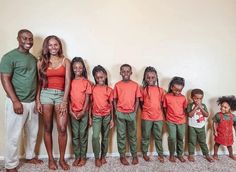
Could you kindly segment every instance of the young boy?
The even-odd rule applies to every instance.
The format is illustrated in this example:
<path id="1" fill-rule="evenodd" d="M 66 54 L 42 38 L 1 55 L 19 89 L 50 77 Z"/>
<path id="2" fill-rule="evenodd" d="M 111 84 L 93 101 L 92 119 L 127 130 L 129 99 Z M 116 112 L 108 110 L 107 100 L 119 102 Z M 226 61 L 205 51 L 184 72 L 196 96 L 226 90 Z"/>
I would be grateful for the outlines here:
<path id="1" fill-rule="evenodd" d="M 196 144 L 197 140 L 199 144 L 203 154 L 205 157 L 209 162 L 213 162 L 213 160 L 209 155 L 209 151 L 206 143 L 206 139 L 205 126 L 207 117 L 209 116 L 208 111 L 206 105 L 202 103 L 202 101 L 204 94 L 202 90 L 200 89 L 193 89 L 191 93 L 191 98 L 194 102 L 189 103 L 187 109 L 189 125 L 188 129 L 189 131 L 189 143 L 188 147 L 189 149 L 189 153 L 188 160 L 192 162 L 196 161 L 195 160 L 193 156 Z"/>
<path id="2" fill-rule="evenodd" d="M 117 139 L 118 149 L 120 156 L 120 162 L 124 165 L 129 165 L 129 163 L 126 158 L 125 156 L 126 144 L 126 126 L 128 130 L 129 141 L 130 145 L 130 149 L 133 159 L 132 158 L 132 163 L 133 165 L 138 164 L 137 149 L 136 151 L 137 146 L 136 125 L 136 114 L 139 104 L 139 97 L 141 97 L 140 89 L 138 84 L 130 79 L 130 77 L 132 74 L 132 67 L 128 64 L 123 64 L 120 68 L 120 75 L 122 76 L 122 80 L 115 84 L 114 91 L 114 106 L 116 111 L 117 121 Z"/>

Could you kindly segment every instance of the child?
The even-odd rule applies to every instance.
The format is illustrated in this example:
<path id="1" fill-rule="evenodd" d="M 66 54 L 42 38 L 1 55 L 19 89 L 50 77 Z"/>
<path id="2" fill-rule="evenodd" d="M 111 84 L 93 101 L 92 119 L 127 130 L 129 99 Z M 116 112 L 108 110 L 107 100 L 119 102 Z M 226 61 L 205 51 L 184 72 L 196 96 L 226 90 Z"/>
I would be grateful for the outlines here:
<path id="1" fill-rule="evenodd" d="M 126 144 L 125 142 L 126 138 L 126 128 L 128 129 L 128 133 L 131 153 L 133 158 L 132 163 L 133 165 L 138 164 L 137 149 L 136 151 L 137 145 L 136 124 L 136 114 L 139 104 L 139 97 L 141 97 L 139 86 L 138 84 L 130 79 L 130 77 L 132 73 L 132 67 L 128 64 L 123 64 L 120 68 L 120 75 L 122 76 L 122 80 L 115 84 L 114 91 L 114 106 L 116 111 L 117 121 L 117 137 L 118 151 L 120 155 L 120 162 L 124 165 L 129 165 L 129 163 L 126 158 L 125 156 Z"/>
<path id="2" fill-rule="evenodd" d="M 193 156 L 196 144 L 196 141 L 198 141 L 201 148 L 202 152 L 205 157 L 209 162 L 213 162 L 213 160 L 209 155 L 209 151 L 206 143 L 206 139 L 205 126 L 208 115 L 209 117 L 208 111 L 206 105 L 202 103 L 203 95 L 204 97 L 204 92 L 200 89 L 193 89 L 191 92 L 191 98 L 194 102 L 189 103 L 187 109 L 188 118 L 189 124 L 189 128 L 188 126 L 189 132 L 188 131 L 189 137 L 189 144 L 188 149 L 189 147 L 189 153 L 188 160 L 192 162 L 196 161 L 195 160 Z"/>
<path id="3" fill-rule="evenodd" d="M 214 130 L 215 141 L 214 148 L 214 153 L 213 158 L 217 160 L 219 160 L 217 152 L 220 145 L 228 146 L 227 147 L 227 148 L 229 152 L 229 157 L 233 159 L 234 160 L 236 160 L 236 158 L 233 154 L 233 148 L 232 150 L 233 140 L 233 126 L 236 131 L 236 117 L 231 112 L 236 110 L 236 97 L 234 96 L 222 96 L 224 97 L 220 97 L 217 101 L 218 105 L 220 105 L 221 109 L 220 107 L 221 112 L 216 113 L 213 120 L 214 122 L 214 126 L 213 124 Z"/>
<path id="4" fill-rule="evenodd" d="M 160 88 L 158 82 L 158 78 L 157 73 L 155 68 L 150 66 L 145 69 L 143 79 L 143 87 L 141 90 L 142 97 L 141 98 L 141 106 L 142 112 L 141 116 L 142 120 L 141 124 L 142 126 L 142 147 L 143 157 L 145 161 L 149 161 L 150 159 L 148 155 L 147 157 L 147 153 L 150 141 L 150 135 L 152 130 L 154 136 L 156 149 L 158 154 L 158 157 L 159 161 L 163 163 L 164 161 L 163 153 L 162 140 L 163 117 L 162 106 L 164 94 L 164 89 Z"/>
<path id="5" fill-rule="evenodd" d="M 95 166 L 100 167 L 101 165 L 106 163 L 106 159 L 105 159 L 107 151 L 108 151 L 108 143 L 109 129 L 113 127 L 114 123 L 113 122 L 113 104 L 112 106 L 113 98 L 113 94 L 112 90 L 108 85 L 107 73 L 106 70 L 101 66 L 99 65 L 95 67 L 94 68 L 92 72 L 96 84 L 94 87 L 93 86 L 91 100 L 92 98 L 92 116 L 91 116 L 89 121 L 90 125 L 94 124 L 93 125 L 92 146 L 95 157 Z M 99 160 L 100 146 L 100 132 L 102 136 L 101 149 L 101 157 Z"/>
<path id="6" fill-rule="evenodd" d="M 89 97 L 91 93 L 91 85 L 89 81 L 87 79 L 87 72 L 83 59 L 80 57 L 76 57 L 72 60 L 71 64 L 72 66 L 72 77 L 73 79 L 71 83 L 70 98 L 70 112 L 71 116 L 72 134 L 72 143 L 75 155 L 75 161 L 73 162 L 73 166 L 82 166 L 86 164 L 87 143 L 88 141 L 88 111 Z"/>
<path id="7" fill-rule="evenodd" d="M 183 157 L 183 139 L 185 134 L 185 130 L 186 116 L 185 112 L 187 105 L 187 101 L 185 97 L 181 94 L 183 88 L 185 84 L 184 78 L 178 77 L 174 77 L 171 81 L 169 85 L 168 93 L 164 96 L 164 100 L 163 109 L 166 116 L 167 126 L 169 134 L 168 139 L 168 145 L 170 154 L 169 158 L 170 162 L 176 162 L 174 155 L 177 146 L 177 157 L 181 162 L 185 162 L 186 161 Z"/>

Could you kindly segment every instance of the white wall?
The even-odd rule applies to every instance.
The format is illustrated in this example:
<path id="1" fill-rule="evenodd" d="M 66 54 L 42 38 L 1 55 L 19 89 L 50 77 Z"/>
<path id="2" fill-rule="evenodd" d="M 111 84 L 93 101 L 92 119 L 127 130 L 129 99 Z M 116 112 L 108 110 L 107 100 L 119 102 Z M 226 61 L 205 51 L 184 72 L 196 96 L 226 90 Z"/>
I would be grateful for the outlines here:
<path id="1" fill-rule="evenodd" d="M 236 81 L 234 76 L 236 72 L 235 64 L 236 64 L 236 0 L 167 0 L 163 1 L 159 0 L 101 0 L 97 1 L 87 0 L 72 0 L 68 1 L 60 0 L 35 1 L 27 0 L 16 1 L 12 0 L 0 0 L 0 21 L 1 25 L 0 30 L 0 57 L 17 46 L 16 36 L 18 29 L 27 28 L 33 32 L 35 37 L 35 43 L 32 53 L 38 57 L 41 48 L 43 39 L 50 34 L 54 34 L 58 36 L 62 39 L 64 46 L 65 54 L 71 59 L 75 56 L 81 56 L 85 58 L 89 71 L 98 64 L 104 65 L 109 72 L 110 83 L 112 86 L 120 79 L 119 72 L 119 66 L 123 63 L 130 63 L 133 67 L 133 79 L 141 83 L 144 68 L 149 65 L 156 67 L 159 74 L 160 85 L 166 89 L 171 78 L 176 75 L 183 76 L 186 80 L 186 86 L 183 91 L 186 96 L 191 89 L 197 87 L 202 88 L 205 92 L 205 101 L 212 115 L 219 110 L 215 102 L 218 96 L 236 94 Z M 4 155 L 4 140 L 5 136 L 4 121 L 4 109 L 5 93 L 1 87 L 0 94 L 1 98 L 0 105 L 0 156 Z M 42 141 L 42 129 L 40 133 L 37 151 L 41 156 L 46 154 L 45 147 Z M 110 152 L 117 153 L 116 137 L 114 132 Z M 213 142 L 211 130 L 208 130 L 208 141 L 211 151 Z M 54 152 L 58 155 L 58 149 L 56 136 L 58 136 L 54 130 Z M 168 152 L 167 143 L 167 135 L 165 132 L 163 140 L 165 144 L 164 149 Z M 91 130 L 90 132 L 88 152 L 92 152 L 91 145 Z M 67 154 L 72 153 L 70 148 L 71 142 L 69 138 L 68 145 Z M 139 137 L 140 139 L 140 129 L 138 129 Z"/>

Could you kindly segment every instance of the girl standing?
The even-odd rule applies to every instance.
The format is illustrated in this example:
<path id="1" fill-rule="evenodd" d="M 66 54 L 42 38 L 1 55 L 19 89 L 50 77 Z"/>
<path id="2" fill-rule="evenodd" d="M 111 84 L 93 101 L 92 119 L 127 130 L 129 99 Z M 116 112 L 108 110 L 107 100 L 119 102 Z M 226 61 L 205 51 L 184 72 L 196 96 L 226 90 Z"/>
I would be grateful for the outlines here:
<path id="1" fill-rule="evenodd" d="M 214 153 L 213 158 L 217 160 L 219 160 L 217 152 L 220 145 L 228 146 L 227 147 L 227 148 L 229 152 L 229 157 L 233 159 L 234 160 L 236 160 L 236 158 L 233 154 L 233 151 L 232 146 L 234 141 L 233 140 L 233 126 L 236 131 L 236 119 L 235 115 L 231 114 L 233 113 L 231 112 L 236 110 L 236 98 L 233 96 L 222 96 L 224 97 L 220 97 L 217 101 L 220 106 L 220 112 L 216 113 L 213 120 L 214 122 L 214 126 L 213 124 L 214 130 L 215 141 L 214 148 Z"/>
<path id="2" fill-rule="evenodd" d="M 185 134 L 186 116 L 185 111 L 187 107 L 187 101 L 185 97 L 181 93 L 183 88 L 185 84 L 184 78 L 178 77 L 174 77 L 171 81 L 169 85 L 168 93 L 165 95 L 164 100 L 164 105 L 163 103 L 164 111 L 166 116 L 167 126 L 169 134 L 168 139 L 168 145 L 170 154 L 169 158 L 170 162 L 176 162 L 176 160 L 174 156 L 176 148 L 177 148 L 177 157 L 181 162 L 185 162 L 186 161 L 183 157 L 183 139 Z"/>
<path id="3" fill-rule="evenodd" d="M 72 69 L 72 78 L 70 94 L 70 112 L 71 116 L 72 134 L 72 143 L 75 156 L 75 161 L 73 162 L 73 166 L 84 166 L 86 163 L 87 144 L 88 142 L 88 110 L 89 100 L 91 93 L 91 85 L 87 78 L 87 72 L 83 59 L 80 57 L 74 57 L 71 63 Z"/>
<path id="4" fill-rule="evenodd" d="M 107 72 L 106 71 L 102 66 L 98 65 L 98 66 L 94 67 L 93 72 L 92 71 L 96 85 L 93 87 L 92 94 L 92 113 L 90 119 L 90 125 L 93 125 L 93 129 L 92 142 L 93 150 L 95 157 L 95 165 L 98 167 L 102 166 L 101 165 L 106 163 L 106 159 L 105 159 L 108 149 L 108 143 L 109 129 L 113 127 L 114 124 L 113 119 L 113 104 L 112 106 L 113 98 L 113 93 L 112 89 L 108 86 Z M 100 132 L 102 136 L 102 139 L 101 144 L 99 143 L 100 137 Z M 101 148 L 101 156 L 99 160 L 100 146 Z"/>
<path id="5" fill-rule="evenodd" d="M 150 66 L 145 69 L 143 79 L 143 86 L 141 89 L 141 94 L 142 96 L 140 100 L 141 102 L 141 106 L 142 112 L 141 116 L 142 120 L 141 124 L 142 126 L 142 147 L 143 157 L 145 161 L 149 161 L 151 159 L 147 155 L 150 139 L 151 132 L 153 132 L 154 137 L 155 141 L 155 145 L 158 156 L 159 161 L 163 163 L 164 161 L 163 153 L 162 140 L 163 116 L 162 106 L 163 102 L 164 94 L 165 93 L 164 89 L 159 87 L 159 85 L 157 73 L 156 69 Z"/>

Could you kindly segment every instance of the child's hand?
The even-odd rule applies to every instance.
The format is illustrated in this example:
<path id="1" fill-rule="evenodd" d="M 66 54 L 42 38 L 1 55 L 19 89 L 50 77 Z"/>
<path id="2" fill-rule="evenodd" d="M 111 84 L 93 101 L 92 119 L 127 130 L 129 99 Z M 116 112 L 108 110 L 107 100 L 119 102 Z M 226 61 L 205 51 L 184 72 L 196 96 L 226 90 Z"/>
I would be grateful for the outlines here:
<path id="1" fill-rule="evenodd" d="M 75 113 L 71 111 L 70 113 L 73 118 L 77 119 L 77 117 Z"/>
<path id="2" fill-rule="evenodd" d="M 78 113 L 77 114 L 77 119 L 79 119 L 83 118 L 83 117 L 85 113 L 86 112 L 82 111 Z"/>
<path id="3" fill-rule="evenodd" d="M 214 136 L 218 136 L 217 131 L 214 131 L 213 135 L 214 133 Z"/>
<path id="4" fill-rule="evenodd" d="M 110 129 L 114 127 L 114 121 L 112 119 L 110 122 Z"/>
<path id="5" fill-rule="evenodd" d="M 191 118 L 195 115 L 192 113 L 192 114 L 187 115 Z"/>
<path id="6" fill-rule="evenodd" d="M 93 121 L 91 117 L 89 119 L 89 126 L 91 127 L 93 125 Z"/>
<path id="7" fill-rule="evenodd" d="M 82 117 L 81 111 L 80 113 L 79 111 L 76 115 L 77 119 L 81 119 Z"/>

